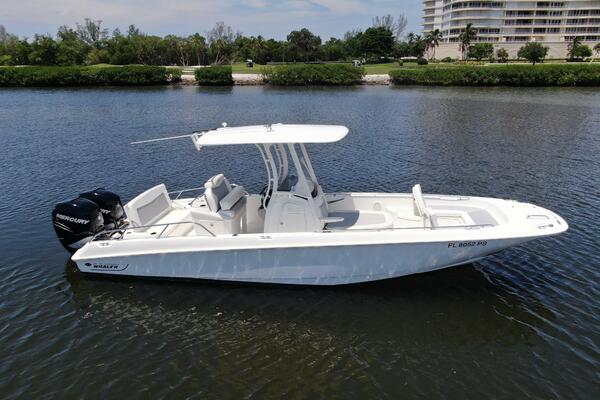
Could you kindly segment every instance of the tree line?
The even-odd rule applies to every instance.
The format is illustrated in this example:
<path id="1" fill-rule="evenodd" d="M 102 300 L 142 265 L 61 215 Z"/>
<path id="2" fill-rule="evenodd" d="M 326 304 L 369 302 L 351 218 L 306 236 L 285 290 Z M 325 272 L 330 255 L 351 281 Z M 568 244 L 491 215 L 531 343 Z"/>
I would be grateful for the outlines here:
<path id="1" fill-rule="evenodd" d="M 407 21 L 402 13 L 398 18 L 388 15 L 373 18 L 372 26 L 364 30 L 356 29 L 349 31 L 341 38 L 330 37 L 326 42 L 306 28 L 290 31 L 285 40 L 267 39 L 261 36 L 246 36 L 222 22 L 216 23 L 214 27 L 203 34 L 195 33 L 186 37 L 174 35 L 158 36 L 141 32 L 135 25 L 130 25 L 126 32 L 116 29 L 110 33 L 100 20 L 86 19 L 72 27 L 64 25 L 60 27 L 55 35 L 37 34 L 30 39 L 22 38 L 8 32 L 0 24 L 0 65 L 92 65 L 104 63 L 119 65 L 131 64 L 188 66 L 192 65 L 227 64 L 251 59 L 260 64 L 271 62 L 346 61 L 357 59 L 371 63 L 394 57 L 414 56 L 422 57 L 427 50 L 436 46 L 441 36 L 438 31 L 435 37 L 430 34 L 426 37 L 411 33 L 404 35 Z"/>

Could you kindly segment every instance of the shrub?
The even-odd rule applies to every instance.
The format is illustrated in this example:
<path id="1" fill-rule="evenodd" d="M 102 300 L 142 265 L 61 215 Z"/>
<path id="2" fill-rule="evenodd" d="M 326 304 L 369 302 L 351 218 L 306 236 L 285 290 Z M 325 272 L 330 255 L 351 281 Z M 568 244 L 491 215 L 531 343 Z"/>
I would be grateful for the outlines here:
<path id="1" fill-rule="evenodd" d="M 224 86 L 233 85 L 232 70 L 232 66 L 211 66 L 209 67 L 199 68 L 195 70 L 195 79 L 199 85 L 214 86 Z"/>
<path id="2" fill-rule="evenodd" d="M 101 64 L 110 62 L 110 53 L 105 49 L 98 49 L 94 48 L 86 56 L 84 61 L 85 65 L 90 65 Z"/>
<path id="3" fill-rule="evenodd" d="M 503 48 L 499 48 L 496 53 L 497 59 L 498 57 L 499 62 L 505 63 L 508 61 L 509 55 L 507 50 Z"/>
<path id="4" fill-rule="evenodd" d="M 589 46 L 581 44 L 576 44 L 572 49 L 570 53 L 570 59 L 573 60 L 582 60 L 586 57 L 588 57 L 592 56 L 592 50 Z"/>
<path id="5" fill-rule="evenodd" d="M 169 82 L 173 83 L 181 81 L 181 77 L 183 72 L 181 68 L 177 67 L 167 67 L 166 69 L 169 76 Z"/>
<path id="6" fill-rule="evenodd" d="M 520 48 L 517 54 L 519 58 L 523 58 L 529 61 L 534 65 L 538 62 L 541 62 L 546 56 L 549 49 L 540 43 L 536 42 L 529 42 L 524 46 Z"/>
<path id="7" fill-rule="evenodd" d="M 446 57 L 441 60 L 442 63 L 449 63 L 456 62 L 454 61 L 456 60 L 451 57 Z"/>
<path id="8" fill-rule="evenodd" d="M 490 43 L 478 43 L 473 45 L 468 48 L 468 52 L 467 54 L 468 58 L 474 58 L 479 61 L 485 58 L 490 58 L 493 54 L 493 45 Z"/>
<path id="9" fill-rule="evenodd" d="M 404 64 L 402 60 L 398 60 L 397 63 L 399 67 L 402 67 Z"/>
<path id="10" fill-rule="evenodd" d="M 421 57 L 417 59 L 417 64 L 420 65 L 427 65 L 428 63 L 427 59 Z"/>
<path id="11" fill-rule="evenodd" d="M 534 67 L 527 65 L 481 66 L 474 66 L 466 65 L 449 67 L 427 68 L 407 68 L 394 70 L 389 73 L 391 79 L 394 84 L 401 85 L 417 84 L 421 85 L 490 86 L 600 86 L 600 65 L 589 64 L 579 65 L 568 64 L 558 65 L 541 65 Z"/>
<path id="12" fill-rule="evenodd" d="M 266 82 L 275 85 L 289 86 L 300 85 L 351 85 L 360 83 L 365 73 L 364 67 L 357 67 L 347 64 L 319 64 L 321 65 L 296 64 L 292 65 L 284 65 L 267 68 L 263 72 L 264 77 Z"/>
<path id="13" fill-rule="evenodd" d="M 175 73 L 164 67 L 150 66 L 119 66 L 102 68 L 73 66 L 74 67 L 6 67 L 0 68 L 0 87 L 5 86 L 21 87 L 30 86 L 87 86 L 110 85 L 152 85 L 167 84 L 175 78 Z"/>
<path id="14" fill-rule="evenodd" d="M 0 65 L 7 65 L 5 66 L 13 65 L 14 61 L 13 62 L 13 58 L 11 55 L 5 54 L 7 55 L 0 55 Z"/>

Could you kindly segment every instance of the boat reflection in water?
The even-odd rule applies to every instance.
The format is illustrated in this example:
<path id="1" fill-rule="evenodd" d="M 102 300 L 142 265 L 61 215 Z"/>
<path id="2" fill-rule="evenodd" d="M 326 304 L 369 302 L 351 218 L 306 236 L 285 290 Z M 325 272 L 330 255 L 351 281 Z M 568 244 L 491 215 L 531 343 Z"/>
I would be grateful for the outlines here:
<path id="1" fill-rule="evenodd" d="M 203 352 L 206 345 L 215 350 L 222 346 L 223 356 L 237 357 L 230 347 L 256 346 L 275 353 L 302 351 L 303 346 L 320 347 L 332 342 L 342 347 L 363 340 L 373 343 L 396 343 L 396 350 L 414 352 L 422 345 L 424 350 L 431 345 L 458 346 L 482 342 L 509 345 L 531 335 L 540 315 L 551 320 L 552 316 L 537 299 L 514 295 L 499 282 L 491 281 L 471 264 L 436 272 L 365 284 L 331 287 L 274 286 L 269 284 L 236 284 L 207 281 L 138 280 L 126 277 L 104 278 L 80 273 L 70 260 L 67 264 L 67 277 L 82 317 L 101 327 L 112 327 L 116 322 L 123 329 L 136 331 L 141 328 L 145 333 L 160 332 L 197 346 L 197 351 Z"/>

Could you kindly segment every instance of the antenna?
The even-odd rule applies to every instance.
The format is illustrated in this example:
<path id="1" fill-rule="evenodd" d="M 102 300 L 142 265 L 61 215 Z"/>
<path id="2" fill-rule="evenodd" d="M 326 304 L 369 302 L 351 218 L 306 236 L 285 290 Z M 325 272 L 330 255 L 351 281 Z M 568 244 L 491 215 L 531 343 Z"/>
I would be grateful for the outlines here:
<path id="1" fill-rule="evenodd" d="M 131 142 L 130 144 L 134 145 L 139 144 L 154 142 L 170 140 L 185 138 L 193 137 L 195 133 L 193 134 L 189 134 L 176 136 L 160 138 Z"/>
<path id="2" fill-rule="evenodd" d="M 214 129 L 209 129 L 202 131 L 197 131 L 190 134 L 182 135 L 167 137 L 151 139 L 131 142 L 132 145 L 148 143 L 162 141 L 178 139 L 185 138 L 192 138 L 195 136 L 211 130 L 215 130 L 220 128 L 212 128 Z M 222 127 L 225 128 L 228 126 L 226 122 L 222 122 Z"/>

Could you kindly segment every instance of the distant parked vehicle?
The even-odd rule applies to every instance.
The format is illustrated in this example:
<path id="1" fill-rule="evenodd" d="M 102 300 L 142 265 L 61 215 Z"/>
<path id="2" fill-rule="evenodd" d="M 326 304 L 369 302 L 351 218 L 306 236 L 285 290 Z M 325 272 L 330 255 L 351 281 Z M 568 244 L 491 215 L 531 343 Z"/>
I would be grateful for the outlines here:
<path id="1" fill-rule="evenodd" d="M 246 62 L 246 66 L 249 68 L 253 68 L 254 63 L 252 59 L 247 59 Z"/>
<path id="2" fill-rule="evenodd" d="M 362 64 L 360 60 L 354 59 L 356 60 L 352 60 L 353 66 L 358 67 L 360 67 Z"/>

